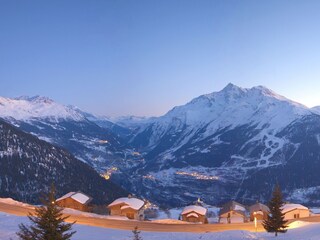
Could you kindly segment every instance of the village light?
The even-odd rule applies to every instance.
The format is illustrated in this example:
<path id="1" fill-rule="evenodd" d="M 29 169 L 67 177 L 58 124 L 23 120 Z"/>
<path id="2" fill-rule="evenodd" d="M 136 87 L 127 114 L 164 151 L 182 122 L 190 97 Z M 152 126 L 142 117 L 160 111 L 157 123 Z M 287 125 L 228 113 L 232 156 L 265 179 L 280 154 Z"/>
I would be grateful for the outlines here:
<path id="1" fill-rule="evenodd" d="M 217 176 L 206 175 L 196 172 L 188 172 L 180 171 L 176 171 L 175 174 L 180 175 L 193 177 L 200 180 L 219 180 L 219 177 Z"/>
<path id="2" fill-rule="evenodd" d="M 254 222 L 255 228 L 255 232 L 257 232 L 257 217 L 256 216 L 257 212 L 254 212 Z"/>

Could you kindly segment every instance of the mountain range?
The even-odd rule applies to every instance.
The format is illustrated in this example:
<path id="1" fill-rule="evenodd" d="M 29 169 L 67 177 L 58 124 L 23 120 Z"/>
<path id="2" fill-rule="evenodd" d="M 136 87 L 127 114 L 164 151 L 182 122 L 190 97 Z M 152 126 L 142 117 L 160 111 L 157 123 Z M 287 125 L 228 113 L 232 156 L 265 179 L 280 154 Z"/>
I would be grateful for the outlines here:
<path id="1" fill-rule="evenodd" d="M 199 197 L 212 204 L 219 204 L 229 200 L 235 200 L 246 202 L 266 201 L 275 183 L 280 183 L 287 200 L 316 205 L 320 205 L 320 179 L 318 175 L 320 151 L 320 111 L 318 107 L 310 108 L 290 100 L 265 87 L 242 88 L 229 83 L 225 88 L 218 92 L 202 95 L 181 106 L 175 107 L 163 116 L 150 118 L 126 117 L 111 119 L 84 112 L 75 107 L 60 105 L 49 99 L 42 97 L 0 98 L 0 117 L 19 128 L 51 143 L 66 148 L 77 157 L 97 170 L 100 174 L 107 174 L 114 181 L 130 191 L 147 198 L 156 203 L 166 206 L 180 206 L 188 203 Z"/>

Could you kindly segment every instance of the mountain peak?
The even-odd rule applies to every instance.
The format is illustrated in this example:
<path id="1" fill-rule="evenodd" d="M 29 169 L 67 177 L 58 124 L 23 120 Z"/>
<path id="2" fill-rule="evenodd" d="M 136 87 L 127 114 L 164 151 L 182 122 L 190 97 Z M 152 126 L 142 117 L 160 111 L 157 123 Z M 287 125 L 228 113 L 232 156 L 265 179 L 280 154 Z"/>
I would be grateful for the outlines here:
<path id="1" fill-rule="evenodd" d="M 223 92 L 236 91 L 243 90 L 242 88 L 232 83 L 228 83 L 221 91 Z"/>
<path id="2" fill-rule="evenodd" d="M 36 102 L 40 103 L 41 102 L 47 103 L 51 103 L 55 102 L 51 99 L 47 97 L 38 95 L 33 96 L 29 96 L 23 95 L 24 96 L 20 96 L 13 99 L 16 100 L 23 100 L 31 102 Z"/>
<path id="3" fill-rule="evenodd" d="M 22 120 L 40 118 L 49 118 L 53 120 L 58 121 L 58 119 L 71 119 L 76 121 L 83 120 L 85 117 L 78 111 L 70 107 L 57 103 L 51 99 L 47 97 L 39 96 L 21 96 L 16 98 L 4 98 L 0 97 L 0 117 L 5 118 L 14 118 L 18 120 Z"/>

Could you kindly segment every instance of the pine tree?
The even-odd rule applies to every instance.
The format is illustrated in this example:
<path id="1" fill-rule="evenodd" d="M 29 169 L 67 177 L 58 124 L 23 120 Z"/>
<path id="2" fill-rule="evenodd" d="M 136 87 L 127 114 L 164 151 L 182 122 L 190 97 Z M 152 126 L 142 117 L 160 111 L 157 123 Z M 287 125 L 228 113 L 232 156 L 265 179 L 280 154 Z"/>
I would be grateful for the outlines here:
<path id="1" fill-rule="evenodd" d="M 62 208 L 58 207 L 55 201 L 55 189 L 52 184 L 50 193 L 45 197 L 41 199 L 43 206 L 37 207 L 35 209 L 35 214 L 29 213 L 28 217 L 32 224 L 31 226 L 27 226 L 23 224 L 19 225 L 20 230 L 17 234 L 20 240 L 69 240 L 74 233 L 75 235 L 75 231 L 71 231 L 72 226 L 75 222 L 71 223 L 67 223 L 63 222 L 70 216 L 63 217 Z"/>
<path id="2" fill-rule="evenodd" d="M 136 226 L 133 231 L 132 230 L 134 237 L 133 235 L 133 240 L 143 240 L 141 236 L 140 235 L 140 231 L 138 231 L 138 227 Z"/>
<path id="3" fill-rule="evenodd" d="M 279 185 L 276 185 L 272 194 L 272 198 L 268 204 L 270 211 L 267 219 L 263 221 L 262 226 L 263 224 L 263 226 L 267 232 L 275 232 L 275 236 L 277 236 L 279 231 L 279 233 L 284 233 L 288 230 L 284 229 L 288 226 L 286 226 L 287 221 L 284 220 L 284 215 L 281 210 L 282 207 L 284 203 L 282 199 L 282 195 L 281 190 Z"/>

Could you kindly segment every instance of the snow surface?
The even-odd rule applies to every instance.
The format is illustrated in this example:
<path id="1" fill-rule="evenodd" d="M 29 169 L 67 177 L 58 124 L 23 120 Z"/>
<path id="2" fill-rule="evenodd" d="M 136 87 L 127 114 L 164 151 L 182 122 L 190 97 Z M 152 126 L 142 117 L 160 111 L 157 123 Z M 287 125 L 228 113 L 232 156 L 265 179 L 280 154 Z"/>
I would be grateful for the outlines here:
<path id="1" fill-rule="evenodd" d="M 210 233 L 191 233 L 159 232 L 141 232 L 141 237 L 145 240 L 194 240 L 198 239 L 205 240 L 268 240 L 272 239 L 279 240 L 320 240 L 320 223 L 316 223 L 294 222 L 286 234 L 279 234 L 279 237 L 274 237 L 274 234 L 264 233 L 254 233 L 246 231 L 242 231 L 238 230 L 234 231 L 229 231 Z M 119 240 L 117 239 L 126 240 L 132 240 L 133 236 L 132 231 L 108 229 L 107 228 L 93 227 L 76 224 L 72 228 L 78 232 L 72 237 L 72 240 L 86 240 L 90 239 L 95 240 Z M 18 226 L 20 223 L 29 224 L 27 217 L 20 217 L 0 212 L 0 240 L 18 240 L 16 233 L 19 229 Z"/>
<path id="2" fill-rule="evenodd" d="M 309 209 L 313 215 L 315 215 L 320 214 L 320 208 L 311 208 Z"/>
<path id="3" fill-rule="evenodd" d="M 123 116 L 119 117 L 112 117 L 108 118 L 106 117 L 105 119 L 114 123 L 120 126 L 131 129 L 137 128 L 150 123 L 153 121 L 154 117 L 148 117 L 130 116 Z"/>
<path id="4" fill-rule="evenodd" d="M 21 97 L 13 99 L 11 98 L 0 97 L 0 117 L 7 118 L 13 118 L 17 120 L 31 120 L 35 118 L 49 118 L 54 121 L 58 121 L 60 119 L 71 119 L 77 121 L 83 120 L 85 118 L 81 114 L 72 107 L 68 107 L 57 103 L 50 99 L 45 97 L 36 96 L 34 97 Z"/>
<path id="5" fill-rule="evenodd" d="M 157 220 L 153 220 L 151 221 L 157 223 L 170 224 L 193 224 L 185 221 L 184 221 L 172 219 L 159 219 Z"/>
<path id="6" fill-rule="evenodd" d="M 184 132 L 189 133 L 182 137 L 178 148 L 186 143 L 196 134 L 198 129 L 206 128 L 199 139 L 200 140 L 210 136 L 218 130 L 227 127 L 231 129 L 235 127 L 249 123 L 258 123 L 257 128 L 261 129 L 267 125 L 269 130 L 279 130 L 286 126 L 300 116 L 311 114 L 312 110 L 301 104 L 297 103 L 275 93 L 269 89 L 259 86 L 248 89 L 229 84 L 223 90 L 209 94 L 203 95 L 195 99 L 184 105 L 176 107 L 169 111 L 166 115 L 153 119 L 152 124 L 153 134 L 149 142 L 149 147 L 154 146 L 159 139 L 171 129 L 181 130 L 186 126 Z M 143 128 L 139 131 L 142 132 Z"/>
<path id="7" fill-rule="evenodd" d="M 122 216 L 115 216 L 105 215 L 97 214 L 93 213 L 85 212 L 82 211 L 69 208 L 64 208 L 63 211 L 63 213 L 67 214 L 78 215 L 88 217 L 96 218 L 111 219 L 118 220 L 122 220 L 135 221 L 127 218 L 128 217 Z"/>
<path id="8" fill-rule="evenodd" d="M 107 206 L 109 207 L 114 206 L 120 204 L 125 204 L 129 207 L 135 210 L 138 210 L 145 204 L 144 201 L 141 200 L 136 198 L 130 197 L 132 198 L 125 197 L 117 199 Z"/>
<path id="9" fill-rule="evenodd" d="M 158 172 L 146 172 L 146 176 L 151 176 L 150 181 L 163 186 L 171 187 L 183 177 L 209 181 L 232 182 L 246 178 L 248 170 L 261 169 L 284 164 L 276 156 L 290 141 L 277 135 L 277 134 L 295 120 L 301 117 L 313 114 L 311 109 L 303 105 L 290 100 L 264 87 L 242 88 L 230 84 L 220 91 L 200 96 L 184 105 L 175 107 L 163 116 L 155 118 L 148 124 L 140 128 L 136 135 L 143 134 L 151 134 L 145 147 L 146 152 L 154 149 L 161 141 L 170 139 L 170 146 L 157 157 Z M 231 130 L 241 126 L 247 126 L 248 124 L 256 129 L 257 133 L 251 137 L 249 141 L 243 144 L 242 149 L 259 142 L 266 146 L 259 156 L 250 157 L 250 149 L 241 155 L 236 154 L 232 155 L 230 161 L 225 161 L 222 166 L 215 168 L 196 167 L 188 166 L 183 169 L 176 171 L 172 168 L 168 169 L 170 162 L 174 162 L 177 155 L 184 158 L 184 147 L 188 150 L 185 154 L 192 155 L 211 152 L 216 145 L 229 144 L 221 139 L 217 132 Z M 183 172 L 184 175 L 178 175 L 177 171 Z M 292 147 L 298 150 L 298 144 Z M 195 147 L 190 147 L 191 143 Z M 238 192 L 234 192 L 236 197 Z M 206 140 L 210 137 L 210 141 Z"/>
<path id="10" fill-rule="evenodd" d="M 25 207 L 34 208 L 34 206 L 24 203 L 17 201 L 11 198 L 0 198 L 0 202 L 2 203 L 18 206 Z"/>
<path id="11" fill-rule="evenodd" d="M 181 215 L 187 214 L 188 213 L 195 212 L 202 215 L 205 215 L 207 211 L 207 209 L 201 206 L 191 205 L 190 206 L 186 206 L 182 212 Z"/>

